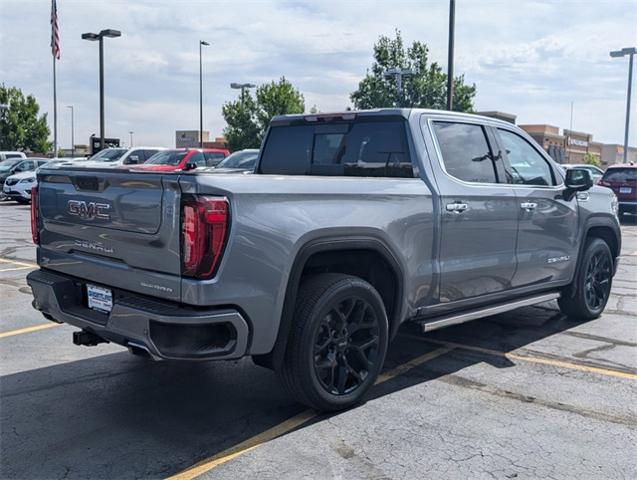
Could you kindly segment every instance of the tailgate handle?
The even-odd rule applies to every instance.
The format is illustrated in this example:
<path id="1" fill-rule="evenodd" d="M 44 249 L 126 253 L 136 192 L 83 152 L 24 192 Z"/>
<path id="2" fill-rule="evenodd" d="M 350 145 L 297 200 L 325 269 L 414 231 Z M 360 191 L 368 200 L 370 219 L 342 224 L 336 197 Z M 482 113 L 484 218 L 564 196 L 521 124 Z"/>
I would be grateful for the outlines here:
<path id="1" fill-rule="evenodd" d="M 76 189 L 80 190 L 84 190 L 99 191 L 99 182 L 97 177 L 91 176 L 79 176 L 75 178 Z"/>

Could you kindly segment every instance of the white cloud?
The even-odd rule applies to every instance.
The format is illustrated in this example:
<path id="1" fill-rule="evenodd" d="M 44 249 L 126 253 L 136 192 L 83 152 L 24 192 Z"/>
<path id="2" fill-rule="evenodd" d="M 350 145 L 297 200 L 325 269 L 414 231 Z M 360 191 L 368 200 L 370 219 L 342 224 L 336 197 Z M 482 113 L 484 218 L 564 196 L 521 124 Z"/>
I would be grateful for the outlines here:
<path id="1" fill-rule="evenodd" d="M 62 146 L 68 144 L 70 118 L 64 104 L 76 105 L 76 138 L 85 141 L 98 130 L 97 47 L 80 39 L 81 33 L 109 28 L 121 29 L 123 37 L 106 41 L 107 134 L 128 139 L 128 130 L 135 130 L 136 142 L 174 145 L 174 129 L 198 127 L 198 40 L 203 39 L 212 44 L 204 49 L 205 127 L 218 136 L 224 126 L 220 106 L 237 95 L 228 85 L 233 81 L 265 82 L 286 75 L 304 94 L 308 110 L 314 103 L 322 111 L 341 110 L 350 104 L 349 95 L 372 62 L 372 45 L 380 34 L 392 35 L 395 28 L 402 30 L 406 43 L 417 39 L 428 43 L 432 60 L 446 66 L 447 2 L 414 0 L 386 2 L 373 1 L 271 2 L 258 1 L 210 2 L 201 0 L 167 1 L 100 1 L 58 0 L 62 41 L 62 58 L 58 65 L 59 135 Z M 456 73 L 464 73 L 467 81 L 477 83 L 476 108 L 517 112 L 519 121 L 567 126 L 571 101 L 575 102 L 575 128 L 592 132 L 599 141 L 621 142 L 623 130 L 627 61 L 608 58 L 608 50 L 637 44 L 637 0 L 609 2 L 583 1 L 482 1 L 458 0 L 456 27 Z M 44 111 L 52 112 L 49 0 L 1 0 L 0 5 L 0 80 L 36 95 Z"/>

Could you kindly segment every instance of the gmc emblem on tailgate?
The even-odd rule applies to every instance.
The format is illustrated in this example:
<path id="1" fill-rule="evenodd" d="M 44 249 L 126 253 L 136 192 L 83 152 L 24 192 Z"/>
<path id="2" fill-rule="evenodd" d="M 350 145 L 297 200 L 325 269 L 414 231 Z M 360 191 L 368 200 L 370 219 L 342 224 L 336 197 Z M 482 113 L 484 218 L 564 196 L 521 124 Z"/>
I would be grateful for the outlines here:
<path id="1" fill-rule="evenodd" d="M 78 216 L 83 219 L 91 220 L 96 219 L 101 219 L 106 220 L 110 219 L 110 214 L 105 212 L 110 209 L 110 205 L 105 203 L 88 202 L 77 200 L 69 200 L 67 204 L 67 210 L 70 215 Z"/>

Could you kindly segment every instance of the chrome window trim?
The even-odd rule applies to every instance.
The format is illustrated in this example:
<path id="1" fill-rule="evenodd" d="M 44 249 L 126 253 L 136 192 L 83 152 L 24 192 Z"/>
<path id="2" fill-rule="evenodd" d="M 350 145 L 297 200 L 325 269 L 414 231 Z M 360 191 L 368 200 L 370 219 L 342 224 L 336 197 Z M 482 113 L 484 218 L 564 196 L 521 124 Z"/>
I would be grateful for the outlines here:
<path id="1" fill-rule="evenodd" d="M 422 114 L 421 119 L 424 117 L 427 123 L 427 128 L 432 139 L 438 160 L 438 164 L 446 177 L 461 185 L 473 187 L 503 187 L 517 189 L 540 189 L 550 191 L 564 190 L 563 178 L 561 183 L 555 186 L 529 185 L 506 183 L 492 183 L 470 182 L 459 179 L 448 173 L 445 167 L 437 137 L 432 124 L 436 121 L 441 121 L 451 123 L 462 123 L 476 125 L 483 127 L 487 126 L 509 130 L 514 133 L 519 133 L 516 129 L 505 128 L 501 125 L 491 125 L 485 122 L 481 119 L 474 119 L 466 117 L 455 118 L 451 116 Z M 485 131 L 485 140 L 489 141 Z M 556 169 L 550 164 L 549 164 L 554 171 Z M 543 154 L 542 158 L 547 158 Z M 556 175 L 560 177 L 559 172 Z"/>

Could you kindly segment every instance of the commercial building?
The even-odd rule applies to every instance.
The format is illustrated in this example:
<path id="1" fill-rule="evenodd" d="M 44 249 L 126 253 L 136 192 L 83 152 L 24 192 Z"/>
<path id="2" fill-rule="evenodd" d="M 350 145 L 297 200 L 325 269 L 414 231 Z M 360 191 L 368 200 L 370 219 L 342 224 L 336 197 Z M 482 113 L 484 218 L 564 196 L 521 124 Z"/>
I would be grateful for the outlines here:
<path id="1" fill-rule="evenodd" d="M 585 157 L 588 153 L 593 156 L 604 166 L 610 165 L 606 163 L 602 157 L 602 150 L 603 144 L 593 141 L 593 134 L 566 129 L 561 133 L 559 127 L 546 124 L 533 124 L 531 125 L 518 125 L 524 130 L 540 145 L 544 148 L 551 157 L 559 163 L 577 164 L 585 162 Z"/>
<path id="2" fill-rule="evenodd" d="M 58 156 L 65 157 L 71 157 L 73 156 L 78 157 L 87 156 L 91 154 L 89 145 L 83 144 L 76 144 L 74 149 L 68 148 L 63 148 L 59 149 Z M 62 155 L 59 154 L 62 153 Z"/>
<path id="3" fill-rule="evenodd" d="M 585 162 L 585 156 L 589 154 L 595 157 L 603 167 L 623 162 L 623 146 L 616 144 L 604 144 L 593 140 L 593 134 L 566 129 L 561 132 L 559 127 L 547 124 L 526 124 L 518 126 L 524 130 L 555 160 L 559 163 L 579 164 Z M 498 111 L 483 111 L 477 113 L 481 115 L 499 119 L 514 124 L 516 123 L 516 115 Z M 628 161 L 637 162 L 637 147 L 628 147 Z"/>
<path id="4" fill-rule="evenodd" d="M 624 163 L 624 149 L 623 145 L 615 144 L 603 144 L 602 147 L 602 162 L 605 162 L 605 164 L 609 165 L 617 163 Z M 627 161 L 629 162 L 637 163 L 637 148 L 629 146 L 628 149 Z"/>
<path id="5" fill-rule="evenodd" d="M 175 144 L 176 148 L 195 148 L 200 146 L 199 130 L 179 130 L 175 132 Z M 202 138 L 204 143 L 209 141 L 209 131 L 202 131 Z"/>

